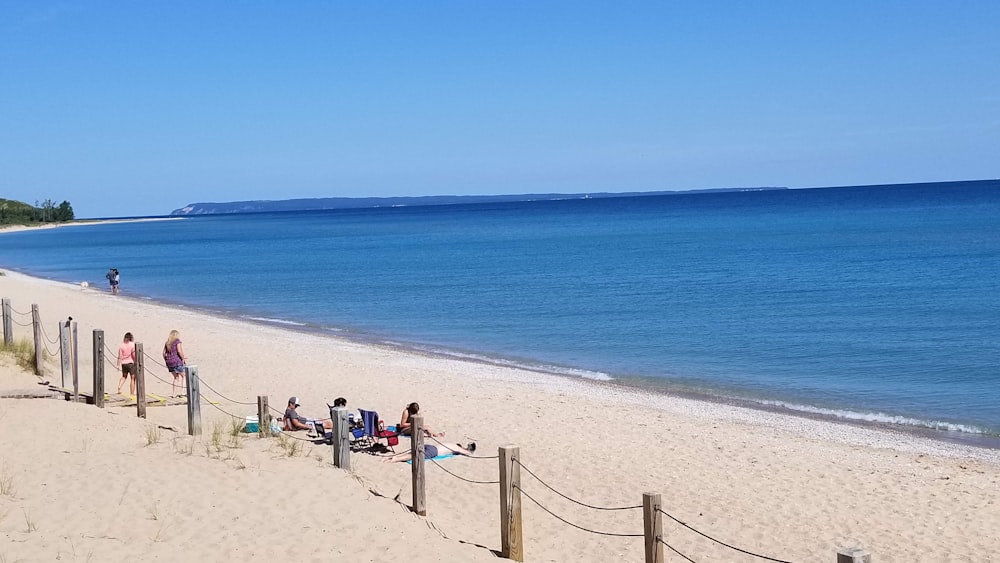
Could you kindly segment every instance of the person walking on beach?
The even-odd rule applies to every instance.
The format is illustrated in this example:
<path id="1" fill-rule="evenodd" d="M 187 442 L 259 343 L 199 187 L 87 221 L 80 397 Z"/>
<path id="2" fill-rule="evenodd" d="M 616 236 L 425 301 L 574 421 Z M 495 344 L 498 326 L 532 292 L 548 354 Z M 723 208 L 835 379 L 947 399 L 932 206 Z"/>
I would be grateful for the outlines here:
<path id="1" fill-rule="evenodd" d="M 110 268 L 106 276 L 109 281 L 110 286 L 112 294 L 118 294 L 119 290 L 120 277 L 117 268 Z"/>
<path id="2" fill-rule="evenodd" d="M 132 332 L 126 332 L 122 343 L 119 348 L 117 362 L 118 367 L 122 369 L 122 377 L 118 385 L 117 394 L 121 394 L 122 387 L 126 380 L 131 376 L 130 383 L 130 396 L 135 396 L 136 392 L 136 368 L 135 347 Z"/>
<path id="3" fill-rule="evenodd" d="M 172 388 L 172 397 L 182 396 L 176 393 L 177 381 L 185 377 L 186 360 L 178 330 L 172 330 L 169 335 L 163 349 L 163 356 L 167 369 L 173 377 Z M 184 382 L 185 387 L 186 389 L 186 382 Z"/>

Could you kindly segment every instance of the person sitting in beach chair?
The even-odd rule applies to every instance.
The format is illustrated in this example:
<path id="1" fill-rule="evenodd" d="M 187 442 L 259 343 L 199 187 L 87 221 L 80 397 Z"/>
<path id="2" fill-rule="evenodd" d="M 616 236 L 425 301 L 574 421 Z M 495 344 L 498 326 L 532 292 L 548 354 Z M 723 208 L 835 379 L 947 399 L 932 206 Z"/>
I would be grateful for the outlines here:
<path id="1" fill-rule="evenodd" d="M 317 424 L 321 425 L 324 431 L 332 429 L 332 422 L 328 420 L 309 419 L 298 414 L 296 410 L 300 405 L 296 396 L 289 397 L 288 405 L 284 414 L 283 421 L 283 430 L 290 431 L 318 429 Z"/>
<path id="2" fill-rule="evenodd" d="M 412 422 L 411 417 L 419 413 L 420 407 L 417 402 L 410 402 L 404 409 L 401 415 L 400 423 L 396 430 L 400 435 L 408 436 L 411 434 Z M 444 432 L 436 433 L 427 426 L 424 426 L 423 429 L 426 436 L 437 437 L 444 437 Z"/>
<path id="3" fill-rule="evenodd" d="M 445 455 L 451 453 L 459 455 L 471 456 L 476 448 L 476 444 L 473 442 L 466 447 L 459 444 L 439 442 L 436 444 L 425 444 L 423 445 L 425 459 L 432 459 L 440 455 Z M 382 458 L 382 462 L 404 462 L 412 460 L 412 451 L 409 450 L 404 452 L 388 455 Z"/>

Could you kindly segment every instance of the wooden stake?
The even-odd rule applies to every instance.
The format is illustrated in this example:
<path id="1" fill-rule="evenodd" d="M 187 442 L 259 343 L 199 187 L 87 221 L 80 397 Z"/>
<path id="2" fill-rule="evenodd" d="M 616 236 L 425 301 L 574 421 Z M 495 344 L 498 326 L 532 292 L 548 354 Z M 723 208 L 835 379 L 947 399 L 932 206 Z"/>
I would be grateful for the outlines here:
<path id="1" fill-rule="evenodd" d="M 350 447 L 349 434 L 348 411 L 347 407 L 330 407 L 330 414 L 332 422 L 332 445 L 334 466 L 346 470 L 350 471 Z"/>
<path id="2" fill-rule="evenodd" d="M 146 409 L 147 407 L 145 393 L 144 362 L 143 343 L 135 343 L 136 365 L 136 396 L 137 416 L 144 419 L 146 418 Z"/>
<path id="3" fill-rule="evenodd" d="M 514 460 L 520 460 L 519 447 L 511 445 L 507 445 L 499 447 L 500 478 L 500 491 L 501 557 L 523 562 L 522 527 L 520 485 L 520 466 Z"/>
<path id="4" fill-rule="evenodd" d="M 664 557 L 663 546 L 659 541 L 662 537 L 662 518 L 659 510 L 661 506 L 661 495 L 652 493 L 644 493 L 643 498 L 643 512 L 645 547 L 645 559 L 646 563 L 664 563 Z"/>
<path id="5" fill-rule="evenodd" d="M 198 367 L 193 365 L 185 367 L 187 398 L 187 407 L 189 435 L 195 436 L 202 435 L 200 407 L 200 387 L 198 377 Z"/>
<path id="6" fill-rule="evenodd" d="M 67 377 L 72 371 L 71 363 L 72 353 L 72 348 L 69 323 L 59 323 L 60 343 L 61 388 L 65 389 L 67 385 Z"/>
<path id="7" fill-rule="evenodd" d="M 73 321 L 70 329 L 71 333 L 72 351 L 71 355 L 72 361 L 73 398 L 74 403 L 79 401 L 79 371 L 78 338 L 77 323 Z"/>
<path id="8" fill-rule="evenodd" d="M 411 419 L 411 460 L 412 492 L 413 509 L 416 514 L 426 517 L 425 464 L 423 419 L 422 415 L 413 415 Z"/>
<path id="9" fill-rule="evenodd" d="M 2 298 L 2 306 L 4 343 L 10 346 L 13 342 L 13 329 L 11 311 L 11 304 L 9 298 Z"/>
<path id="10" fill-rule="evenodd" d="M 871 563 L 871 556 L 869 552 L 860 548 L 847 548 L 838 551 L 837 558 L 837 563 Z"/>
<path id="11" fill-rule="evenodd" d="M 43 346 L 40 316 L 37 304 L 32 304 L 31 309 L 33 328 L 35 359 L 35 367 L 34 371 L 35 375 L 43 375 Z"/>
<path id="12" fill-rule="evenodd" d="M 93 388 L 94 404 L 99 408 L 104 408 L 104 393 L 105 383 L 104 360 L 104 331 L 99 329 L 93 329 Z"/>
<path id="13" fill-rule="evenodd" d="M 270 419 L 268 403 L 268 396 L 257 396 L 258 410 L 258 434 L 260 438 L 263 438 L 269 434 Z"/>

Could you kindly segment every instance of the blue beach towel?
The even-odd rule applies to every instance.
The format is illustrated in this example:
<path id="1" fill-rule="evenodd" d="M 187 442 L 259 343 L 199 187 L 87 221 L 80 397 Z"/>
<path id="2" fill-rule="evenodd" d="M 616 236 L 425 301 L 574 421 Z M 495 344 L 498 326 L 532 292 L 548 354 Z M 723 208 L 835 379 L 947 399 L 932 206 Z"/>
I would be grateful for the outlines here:
<path id="1" fill-rule="evenodd" d="M 448 453 L 440 454 L 432 458 L 425 458 L 428 460 L 433 460 L 435 461 L 455 457 L 458 455 L 453 452 Z M 412 464 L 412 460 L 407 460 L 406 463 L 408 464 Z"/>

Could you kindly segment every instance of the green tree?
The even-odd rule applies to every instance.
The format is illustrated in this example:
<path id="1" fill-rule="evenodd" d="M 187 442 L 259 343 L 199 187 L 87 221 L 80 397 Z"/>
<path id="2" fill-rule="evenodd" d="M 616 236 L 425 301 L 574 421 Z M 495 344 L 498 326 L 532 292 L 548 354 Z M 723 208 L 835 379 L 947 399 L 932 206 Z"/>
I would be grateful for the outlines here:
<path id="1" fill-rule="evenodd" d="M 55 214 L 55 220 L 61 222 L 70 221 L 74 219 L 74 213 L 70 203 L 64 200 L 57 208 Z"/>

